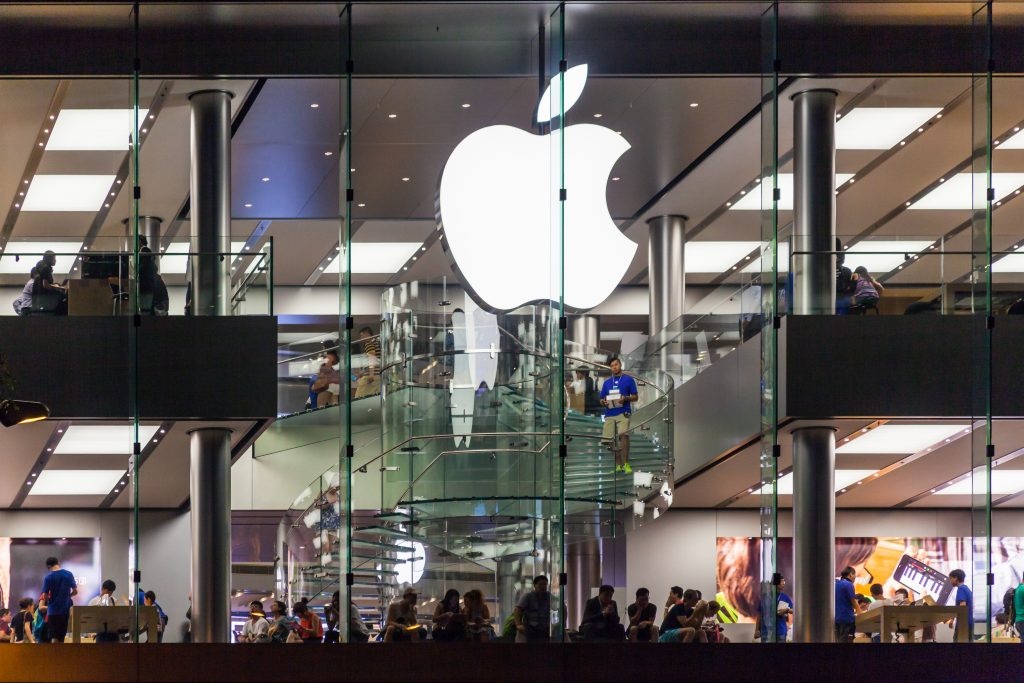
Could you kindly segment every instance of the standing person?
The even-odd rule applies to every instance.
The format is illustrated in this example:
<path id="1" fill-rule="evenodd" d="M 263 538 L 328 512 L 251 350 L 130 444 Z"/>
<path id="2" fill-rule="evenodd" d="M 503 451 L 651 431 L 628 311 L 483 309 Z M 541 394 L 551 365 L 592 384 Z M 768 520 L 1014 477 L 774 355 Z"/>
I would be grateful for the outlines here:
<path id="1" fill-rule="evenodd" d="M 35 617 L 35 603 L 33 599 L 26 597 L 19 602 L 19 612 L 11 621 L 11 642 L 18 643 L 36 643 L 33 633 L 33 624 Z"/>
<path id="2" fill-rule="evenodd" d="M 845 259 L 845 254 L 842 248 L 842 244 L 840 239 L 836 237 L 836 310 L 837 314 L 842 315 L 848 312 L 851 302 L 851 298 L 854 292 L 855 288 L 851 270 L 844 265 Z"/>
<path id="3" fill-rule="evenodd" d="M 113 592 L 117 589 L 114 581 L 107 579 L 101 584 L 101 593 L 89 601 L 89 606 L 116 606 L 117 602 Z"/>
<path id="4" fill-rule="evenodd" d="M 974 634 L 974 611 L 973 594 L 971 590 L 965 583 L 966 577 L 965 572 L 961 569 L 955 569 L 949 573 L 950 584 L 957 589 L 954 604 L 957 606 L 965 605 L 967 609 L 967 642 L 972 642 Z M 955 627 L 954 622 L 948 622 L 951 628 Z"/>
<path id="5" fill-rule="evenodd" d="M 517 632 L 516 641 L 521 642 L 519 633 L 526 642 L 546 642 L 550 640 L 551 602 L 548 587 L 548 578 L 543 575 L 537 575 L 533 581 L 533 590 L 522 596 L 517 605 L 513 614 L 515 626 Z"/>
<path id="6" fill-rule="evenodd" d="M 856 614 L 859 610 L 858 603 L 853 581 L 856 577 L 856 570 L 851 566 L 847 566 L 842 571 L 839 579 L 835 585 L 835 637 L 837 643 L 852 643 L 854 638 Z"/>
<path id="7" fill-rule="evenodd" d="M 355 398 L 362 398 L 380 393 L 380 358 L 381 352 L 379 338 L 373 335 L 373 331 L 370 327 L 366 326 L 359 330 L 358 337 L 361 346 L 360 350 L 366 365 L 360 372 L 358 378 Z"/>
<path id="8" fill-rule="evenodd" d="M 607 585 L 602 585 L 599 589 L 598 596 L 590 599 L 586 602 L 579 630 L 585 641 L 622 641 L 625 637 L 625 632 L 621 624 L 616 602 L 612 598 L 614 591 L 614 587 Z"/>
<path id="9" fill-rule="evenodd" d="M 650 591 L 646 588 L 642 587 L 637 590 L 635 595 L 636 601 L 627 607 L 627 615 L 629 619 L 628 637 L 631 642 L 657 642 L 659 633 L 658 626 L 654 623 L 657 616 L 657 607 L 649 601 Z"/>
<path id="10" fill-rule="evenodd" d="M 605 408 L 602 442 L 611 446 L 615 456 L 616 472 L 633 473 L 629 461 L 629 438 L 628 434 L 632 406 L 638 399 L 638 388 L 634 379 L 622 371 L 621 361 L 617 358 L 612 358 L 608 364 L 613 375 L 604 382 L 600 394 L 600 402 Z"/>
<path id="11" fill-rule="evenodd" d="M 150 590 L 143 593 L 140 591 L 143 606 L 151 606 L 156 608 L 158 616 L 157 635 L 157 642 L 162 642 L 164 632 L 165 628 L 169 621 L 168 617 L 161 607 L 156 601 L 156 595 L 154 591 Z"/>
<path id="12" fill-rule="evenodd" d="M 777 591 L 777 601 L 774 607 L 775 615 L 775 630 L 776 642 L 787 642 L 789 626 L 789 616 L 793 614 L 794 603 L 791 597 L 785 592 L 786 584 L 784 577 L 780 576 Z M 760 637 L 762 642 L 769 642 L 768 635 L 768 619 L 758 618 Z"/>
<path id="13" fill-rule="evenodd" d="M 70 609 L 73 603 L 72 599 L 77 593 L 77 584 L 74 576 L 71 572 L 61 568 L 59 560 L 55 557 L 49 557 L 46 561 L 46 566 L 49 571 L 43 582 L 42 593 L 46 600 L 47 606 L 47 618 L 50 642 L 63 643 L 67 633 Z"/>
<path id="14" fill-rule="evenodd" d="M 1021 638 L 1021 642 L 1024 643 L 1024 577 L 1022 577 L 1022 581 L 1015 589 L 1013 595 L 1013 623 L 1018 636 Z"/>

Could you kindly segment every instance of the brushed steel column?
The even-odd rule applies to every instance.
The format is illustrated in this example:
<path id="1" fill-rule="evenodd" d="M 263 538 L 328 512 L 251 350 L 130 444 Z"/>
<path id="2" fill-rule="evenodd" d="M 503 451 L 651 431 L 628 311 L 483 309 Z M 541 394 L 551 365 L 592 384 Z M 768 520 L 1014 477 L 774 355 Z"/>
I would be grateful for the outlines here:
<path id="1" fill-rule="evenodd" d="M 592 315 L 570 316 L 570 327 L 568 331 L 568 340 L 573 342 L 567 346 L 573 355 L 589 360 L 600 346 L 600 317 Z"/>
<path id="2" fill-rule="evenodd" d="M 652 218 L 647 221 L 649 228 L 649 333 L 653 337 L 684 314 L 685 302 L 684 242 L 687 217 L 680 215 L 665 215 Z"/>
<path id="3" fill-rule="evenodd" d="M 215 316 L 228 315 L 230 310 L 230 272 L 231 178 L 230 148 L 231 100 L 234 94 L 225 90 L 201 90 L 190 94 L 191 120 L 191 162 L 190 209 L 192 232 L 192 293 L 194 315 Z"/>
<path id="4" fill-rule="evenodd" d="M 154 216 L 139 216 L 139 234 L 147 239 L 148 246 L 153 253 L 157 263 L 159 264 L 161 232 L 162 219 Z"/>
<path id="5" fill-rule="evenodd" d="M 224 428 L 201 428 L 190 432 L 191 457 L 190 486 L 191 518 L 191 538 L 192 638 L 197 643 L 230 643 L 231 555 L 230 444 L 231 430 Z"/>
<path id="6" fill-rule="evenodd" d="M 590 539 L 566 547 L 566 569 L 568 573 L 569 589 L 566 599 L 567 619 L 565 629 L 577 629 L 583 616 L 586 601 L 590 599 L 592 589 L 601 586 L 601 539 Z"/>
<path id="7" fill-rule="evenodd" d="M 836 227 L 835 188 L 835 120 L 837 91 L 819 89 L 800 92 L 792 96 L 794 108 L 794 199 L 793 260 L 794 314 L 835 314 L 835 237 Z"/>
<path id="8" fill-rule="evenodd" d="M 795 430 L 792 434 L 793 482 L 794 612 L 794 642 L 832 642 L 834 625 L 835 533 L 835 491 L 834 487 L 835 431 L 830 427 L 808 427 Z"/>

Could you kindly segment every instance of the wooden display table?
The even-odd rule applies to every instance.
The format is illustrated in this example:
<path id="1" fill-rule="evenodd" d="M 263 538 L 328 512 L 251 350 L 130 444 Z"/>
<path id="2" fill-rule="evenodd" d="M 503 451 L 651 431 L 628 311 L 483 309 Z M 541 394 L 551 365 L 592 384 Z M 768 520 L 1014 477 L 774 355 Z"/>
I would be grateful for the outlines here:
<path id="1" fill-rule="evenodd" d="M 83 633 L 109 633 L 133 632 L 135 625 L 134 606 L 73 606 L 70 615 L 70 624 L 73 643 L 81 643 Z M 139 631 L 148 633 L 147 642 L 156 644 L 159 618 L 156 606 L 139 606 Z"/>
<path id="2" fill-rule="evenodd" d="M 905 606 L 894 606 L 885 605 L 857 614 L 856 619 L 856 632 L 883 633 L 883 642 L 887 642 L 887 635 L 896 632 L 912 634 L 929 626 L 936 626 L 951 619 L 956 619 L 956 642 L 965 643 L 970 641 L 971 637 L 968 630 L 968 615 L 966 606 L 917 605 Z"/>

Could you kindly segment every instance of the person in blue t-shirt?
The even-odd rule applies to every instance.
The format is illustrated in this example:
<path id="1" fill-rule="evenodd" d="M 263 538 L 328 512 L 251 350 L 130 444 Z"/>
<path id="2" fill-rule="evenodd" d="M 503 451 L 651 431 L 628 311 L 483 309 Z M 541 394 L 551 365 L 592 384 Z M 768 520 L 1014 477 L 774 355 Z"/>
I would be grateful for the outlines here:
<path id="1" fill-rule="evenodd" d="M 618 358 L 612 358 L 608 364 L 613 375 L 605 381 L 600 392 L 600 402 L 605 408 L 602 442 L 611 445 L 615 456 L 616 472 L 632 473 L 632 469 L 629 463 L 629 420 L 632 410 L 632 404 L 638 400 L 638 391 L 636 382 L 632 377 L 622 372 L 622 364 Z"/>
<path id="2" fill-rule="evenodd" d="M 967 609 L 967 642 L 973 641 L 974 627 L 974 613 L 973 594 L 971 590 L 965 583 L 966 575 L 962 569 L 955 569 L 949 573 L 949 581 L 952 586 L 956 588 L 956 593 L 954 603 L 956 606 L 965 605 Z M 955 627 L 954 623 L 950 621 L 950 627 Z"/>
<path id="3" fill-rule="evenodd" d="M 777 591 L 777 600 L 773 610 L 776 612 L 776 642 L 786 642 L 788 634 L 788 620 L 793 611 L 794 604 L 792 599 L 788 594 L 784 592 L 786 585 L 785 579 L 780 576 Z M 761 642 L 768 642 L 768 621 L 760 617 L 758 621 L 760 629 Z"/>
<path id="4" fill-rule="evenodd" d="M 47 603 L 47 623 L 50 642 L 63 643 L 67 633 L 69 615 L 72 604 L 72 599 L 77 593 L 77 583 L 73 574 L 69 571 L 61 568 L 59 561 L 56 557 L 50 557 L 45 561 L 49 572 L 44 579 L 42 591 Z"/>
<path id="5" fill-rule="evenodd" d="M 835 638 L 837 643 L 849 643 L 853 642 L 855 631 L 855 621 L 856 615 L 859 610 L 857 598 L 853 582 L 856 577 L 856 571 L 852 566 L 848 566 L 842 570 L 839 580 L 835 583 Z"/>

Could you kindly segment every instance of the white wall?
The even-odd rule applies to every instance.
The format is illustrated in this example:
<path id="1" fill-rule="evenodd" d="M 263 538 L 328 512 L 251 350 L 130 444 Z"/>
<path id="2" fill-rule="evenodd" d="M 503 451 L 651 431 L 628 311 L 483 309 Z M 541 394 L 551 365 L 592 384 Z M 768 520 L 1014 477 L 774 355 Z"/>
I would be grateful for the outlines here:
<path id="1" fill-rule="evenodd" d="M 671 585 L 700 589 L 705 595 L 714 595 L 716 583 L 716 546 L 718 537 L 759 536 L 759 512 L 755 510 L 672 510 L 660 518 L 626 535 L 627 551 L 627 596 L 632 597 L 636 589 L 642 586 L 652 591 L 652 600 L 663 602 Z M 971 515 L 969 510 L 838 510 L 836 521 L 836 536 L 955 537 L 971 536 Z M 993 535 L 1020 536 L 1024 531 L 1024 510 L 1003 510 L 993 512 Z M 779 527 L 781 536 L 791 536 L 792 513 L 780 510 Z"/>
<path id="2" fill-rule="evenodd" d="M 169 620 L 162 642 L 180 642 L 188 604 L 191 572 L 190 535 L 190 513 L 186 511 L 145 511 L 140 517 L 140 564 L 143 590 L 152 590 L 156 593 L 158 602 L 168 616 Z"/>

